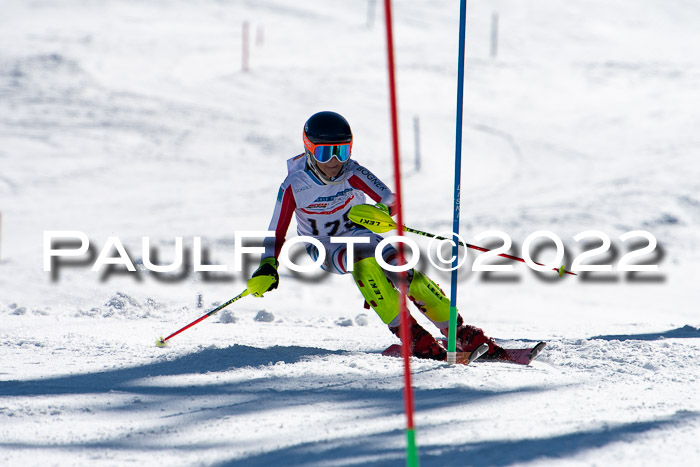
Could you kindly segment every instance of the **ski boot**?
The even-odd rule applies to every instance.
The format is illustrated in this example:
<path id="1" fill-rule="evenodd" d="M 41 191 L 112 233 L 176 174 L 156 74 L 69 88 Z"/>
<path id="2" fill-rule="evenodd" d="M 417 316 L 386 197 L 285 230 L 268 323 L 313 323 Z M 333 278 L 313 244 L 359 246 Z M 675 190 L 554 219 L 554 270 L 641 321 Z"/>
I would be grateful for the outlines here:
<path id="1" fill-rule="evenodd" d="M 419 358 L 439 360 L 446 360 L 447 353 L 443 346 L 428 332 L 411 316 L 409 316 L 409 321 L 412 355 Z M 389 330 L 400 339 L 400 326 L 395 327 L 389 326 Z"/>
<path id="2" fill-rule="evenodd" d="M 490 338 L 485 335 L 482 329 L 469 325 L 464 325 L 462 316 L 458 315 L 457 320 L 457 331 L 456 342 L 458 350 L 464 352 L 470 352 L 474 350 L 484 343 L 488 344 L 489 348 L 488 352 L 482 355 L 479 359 L 488 360 L 493 360 L 506 359 L 506 350 L 499 346 Z M 448 337 L 448 328 L 440 329 L 444 336 Z"/>

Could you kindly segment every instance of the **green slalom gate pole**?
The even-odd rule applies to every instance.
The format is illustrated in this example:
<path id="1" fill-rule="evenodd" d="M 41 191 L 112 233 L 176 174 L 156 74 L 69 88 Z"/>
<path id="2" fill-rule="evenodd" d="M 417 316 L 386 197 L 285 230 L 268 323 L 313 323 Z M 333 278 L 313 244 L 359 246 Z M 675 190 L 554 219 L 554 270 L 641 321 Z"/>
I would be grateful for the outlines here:
<path id="1" fill-rule="evenodd" d="M 453 216 L 453 231 L 454 235 L 459 235 L 461 183 L 462 131 L 464 74 L 466 23 L 466 10 L 467 4 L 466 0 L 460 0 L 460 17 L 459 40 L 457 99 L 456 126 L 455 159 L 454 193 Z M 456 364 L 456 337 L 457 315 L 457 287 L 459 252 L 459 242 L 455 239 L 453 249 L 453 260 L 451 276 L 451 286 L 448 341 L 448 364 Z"/>

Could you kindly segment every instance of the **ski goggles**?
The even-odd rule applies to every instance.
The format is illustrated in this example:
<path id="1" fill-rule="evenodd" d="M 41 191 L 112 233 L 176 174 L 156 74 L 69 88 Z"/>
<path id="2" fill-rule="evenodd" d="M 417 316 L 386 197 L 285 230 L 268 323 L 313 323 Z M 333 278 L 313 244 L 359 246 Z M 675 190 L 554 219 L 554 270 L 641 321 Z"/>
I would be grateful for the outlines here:
<path id="1" fill-rule="evenodd" d="M 304 136 L 304 141 L 307 152 L 313 155 L 316 160 L 321 163 L 327 163 L 334 157 L 340 162 L 347 162 L 351 157 L 351 151 L 352 143 L 330 144 L 314 144 L 305 137 Z"/>
<path id="2" fill-rule="evenodd" d="M 340 162 L 345 162 L 351 158 L 351 146 L 350 142 L 345 144 L 327 145 L 314 145 L 312 154 L 317 161 L 321 163 L 327 163 L 334 157 Z"/>

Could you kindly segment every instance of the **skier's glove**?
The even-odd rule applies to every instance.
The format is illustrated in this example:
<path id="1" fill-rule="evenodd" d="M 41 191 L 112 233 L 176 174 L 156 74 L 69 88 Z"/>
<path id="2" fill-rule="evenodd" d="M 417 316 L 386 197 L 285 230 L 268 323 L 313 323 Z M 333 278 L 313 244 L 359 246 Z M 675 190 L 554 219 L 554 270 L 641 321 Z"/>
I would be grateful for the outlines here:
<path id="1" fill-rule="evenodd" d="M 390 208 L 385 204 L 381 203 L 376 203 L 374 206 L 385 213 L 390 216 L 392 215 Z"/>
<path id="2" fill-rule="evenodd" d="M 264 293 L 277 288 L 279 281 L 279 276 L 277 271 L 278 263 L 274 257 L 266 257 L 261 262 L 258 268 L 247 282 L 247 289 L 250 294 L 256 297 L 263 297 Z"/>

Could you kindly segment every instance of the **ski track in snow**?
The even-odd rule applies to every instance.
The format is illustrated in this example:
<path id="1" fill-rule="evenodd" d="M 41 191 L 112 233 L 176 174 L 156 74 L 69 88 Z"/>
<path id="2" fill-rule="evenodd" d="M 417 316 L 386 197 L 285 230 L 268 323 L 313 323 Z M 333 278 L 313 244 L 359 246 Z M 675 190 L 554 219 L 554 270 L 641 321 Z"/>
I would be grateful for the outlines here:
<path id="1" fill-rule="evenodd" d="M 153 274 L 144 267 L 141 239 L 148 235 L 161 263 L 173 261 L 175 237 L 184 237 L 185 258 L 191 260 L 194 236 L 201 236 L 208 261 L 233 265 L 234 231 L 265 229 L 287 158 L 301 152 L 301 125 L 315 110 L 335 109 L 349 118 L 355 137 L 352 155 L 392 186 L 382 6 L 369 27 L 371 2 L 314 1 L 174 2 L 87 1 L 35 2 L 5 0 L 0 21 L 0 175 L 0 465 L 140 465 L 156 461 L 173 465 L 404 465 L 403 362 L 379 354 L 396 340 L 363 303 L 350 277 L 301 277 L 281 269 L 281 287 L 261 300 L 247 297 L 172 339 L 166 349 L 155 348 L 155 339 L 178 329 L 242 290 L 254 264 L 247 263 L 242 272 L 205 276 L 191 272 L 191 261 L 173 274 Z M 574 3 L 501 1 L 469 3 L 461 214 L 466 237 L 495 228 L 513 238 L 515 255 L 529 233 L 547 228 L 563 238 L 569 262 L 582 250 L 572 236 L 592 228 L 607 233 L 617 249 L 599 261 L 614 265 L 629 248 L 617 239 L 628 230 L 650 230 L 660 242 L 657 251 L 643 260 L 661 264 L 657 274 L 587 274 L 577 278 L 537 275 L 520 264 L 504 275 L 460 273 L 459 312 L 507 347 L 549 343 L 531 367 L 481 362 L 465 367 L 412 359 L 421 465 L 459 466 L 554 465 L 691 465 L 700 458 L 700 365 L 700 319 L 697 280 L 700 222 L 700 164 L 696 162 L 700 63 L 688 50 L 700 40 L 698 2 L 642 0 L 631 4 L 587 0 Z M 421 230 L 447 232 L 451 226 L 458 7 L 447 2 L 394 2 L 406 224 Z M 89 259 L 44 273 L 42 235 L 45 230 L 81 230 L 92 240 Z M 120 237 L 139 272 L 89 269 L 109 236 Z M 251 70 L 240 72 L 241 21 L 251 24 Z M 413 116 L 420 116 L 422 169 L 414 170 Z M 489 57 L 491 14 L 499 12 L 499 57 Z M 420 262 L 446 291 L 450 278 Z"/>

